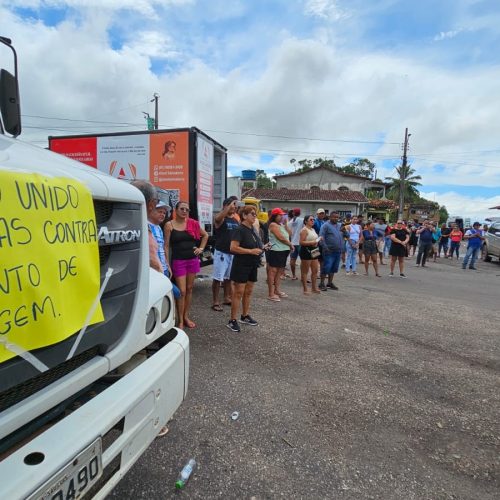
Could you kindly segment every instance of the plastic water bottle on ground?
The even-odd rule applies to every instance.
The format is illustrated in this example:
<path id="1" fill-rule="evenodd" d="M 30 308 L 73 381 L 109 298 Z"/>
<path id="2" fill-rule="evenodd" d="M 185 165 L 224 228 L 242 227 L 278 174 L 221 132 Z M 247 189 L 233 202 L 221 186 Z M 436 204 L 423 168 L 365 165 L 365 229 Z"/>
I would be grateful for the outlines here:
<path id="1" fill-rule="evenodd" d="M 196 465 L 196 461 L 194 459 L 190 459 L 186 465 L 185 465 L 181 471 L 175 484 L 176 489 L 182 489 L 185 485 L 190 477 Z"/>

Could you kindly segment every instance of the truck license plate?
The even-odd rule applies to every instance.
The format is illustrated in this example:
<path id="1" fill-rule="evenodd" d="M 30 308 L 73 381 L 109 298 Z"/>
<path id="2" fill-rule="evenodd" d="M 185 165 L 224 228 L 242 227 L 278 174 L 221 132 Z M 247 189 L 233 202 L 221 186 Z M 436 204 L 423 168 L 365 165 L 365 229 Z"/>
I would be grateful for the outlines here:
<path id="1" fill-rule="evenodd" d="M 98 480 L 102 474 L 102 447 L 101 438 L 99 438 L 80 453 L 26 500 L 67 500 L 71 499 L 76 500 L 83 497 Z"/>

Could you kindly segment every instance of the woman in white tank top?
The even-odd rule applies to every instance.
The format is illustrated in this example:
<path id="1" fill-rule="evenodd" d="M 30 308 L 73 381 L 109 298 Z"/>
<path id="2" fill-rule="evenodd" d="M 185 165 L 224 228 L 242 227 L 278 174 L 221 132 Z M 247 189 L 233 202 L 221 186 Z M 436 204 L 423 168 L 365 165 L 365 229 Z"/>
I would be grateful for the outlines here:
<path id="1" fill-rule="evenodd" d="M 304 295 L 310 295 L 311 293 L 308 288 L 307 281 L 309 273 L 313 293 L 320 293 L 317 284 L 319 265 L 318 259 L 319 255 L 318 244 L 320 239 L 313 228 L 314 222 L 313 216 L 309 215 L 304 218 L 304 226 L 300 233 L 300 249 L 299 254 L 301 261 L 301 277 Z"/>

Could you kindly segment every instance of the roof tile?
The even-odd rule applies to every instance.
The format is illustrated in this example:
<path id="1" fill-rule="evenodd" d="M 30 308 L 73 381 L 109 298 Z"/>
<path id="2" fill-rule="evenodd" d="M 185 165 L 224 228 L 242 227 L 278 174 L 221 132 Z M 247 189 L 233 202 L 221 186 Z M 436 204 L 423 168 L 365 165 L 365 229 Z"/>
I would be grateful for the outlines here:
<path id="1" fill-rule="evenodd" d="M 289 189 L 285 188 L 275 189 L 267 189 L 260 188 L 249 190 L 245 192 L 245 196 L 253 196 L 259 199 L 264 200 L 293 201 L 322 201 L 345 202 L 367 203 L 368 199 L 359 191 L 348 191 L 311 189 Z"/>

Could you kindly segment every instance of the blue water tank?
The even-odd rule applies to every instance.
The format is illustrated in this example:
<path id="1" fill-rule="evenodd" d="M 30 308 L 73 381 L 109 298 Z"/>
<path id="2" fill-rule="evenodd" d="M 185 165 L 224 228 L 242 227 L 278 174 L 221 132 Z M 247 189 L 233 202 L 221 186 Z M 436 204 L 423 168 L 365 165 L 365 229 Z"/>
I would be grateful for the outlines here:
<path id="1" fill-rule="evenodd" d="M 243 170 L 242 173 L 242 180 L 252 181 L 256 180 L 256 171 L 254 170 Z"/>

